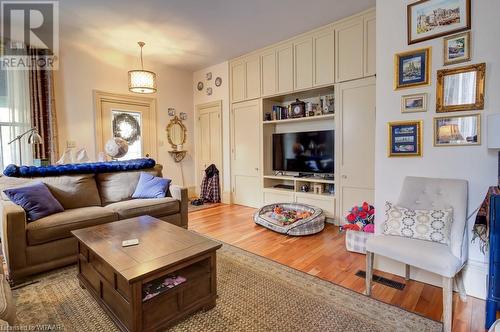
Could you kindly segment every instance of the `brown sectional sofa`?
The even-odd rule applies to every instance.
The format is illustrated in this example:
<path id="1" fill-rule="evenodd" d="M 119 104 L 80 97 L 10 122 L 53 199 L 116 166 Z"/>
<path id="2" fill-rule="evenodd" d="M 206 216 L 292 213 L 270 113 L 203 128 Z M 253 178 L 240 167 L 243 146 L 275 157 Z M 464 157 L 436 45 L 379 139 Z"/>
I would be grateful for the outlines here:
<path id="1" fill-rule="evenodd" d="M 187 213 L 188 201 L 186 188 L 171 185 L 167 197 L 152 199 L 131 199 L 132 195 L 138 182 L 141 171 L 125 171 L 112 173 L 71 175 L 31 179 L 0 177 L 0 188 L 2 195 L 0 202 L 0 215 L 2 226 L 2 242 L 4 255 L 6 256 L 10 281 L 16 282 L 30 275 L 77 262 L 77 240 L 69 233 L 73 230 L 143 215 L 149 215 L 181 227 L 187 228 Z M 25 211 L 19 206 L 11 202 L 3 193 L 4 189 L 23 185 L 35 180 L 40 180 L 46 184 L 53 195 L 66 210 L 35 221 L 27 223 Z M 161 177 L 162 166 L 157 164 L 153 169 L 141 170 Z"/>

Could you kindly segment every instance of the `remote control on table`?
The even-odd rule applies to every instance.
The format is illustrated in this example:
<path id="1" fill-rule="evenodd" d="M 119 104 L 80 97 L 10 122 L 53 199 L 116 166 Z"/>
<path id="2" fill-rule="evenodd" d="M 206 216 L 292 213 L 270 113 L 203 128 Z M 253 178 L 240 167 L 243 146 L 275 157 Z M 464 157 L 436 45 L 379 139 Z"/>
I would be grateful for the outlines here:
<path id="1" fill-rule="evenodd" d="M 137 245 L 139 244 L 139 240 L 137 239 L 132 239 L 128 240 L 122 241 L 122 247 L 126 247 L 130 246 Z"/>

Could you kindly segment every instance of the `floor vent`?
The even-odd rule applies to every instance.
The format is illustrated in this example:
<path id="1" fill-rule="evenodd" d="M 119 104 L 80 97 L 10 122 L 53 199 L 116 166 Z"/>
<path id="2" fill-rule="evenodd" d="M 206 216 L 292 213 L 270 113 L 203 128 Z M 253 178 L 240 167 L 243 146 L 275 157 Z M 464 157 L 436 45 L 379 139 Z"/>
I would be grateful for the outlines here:
<path id="1" fill-rule="evenodd" d="M 378 276 L 375 273 L 372 278 L 373 282 L 379 283 L 386 286 L 399 290 L 403 290 L 405 288 L 405 284 L 392 280 L 388 279 L 384 277 Z M 366 277 L 366 272 L 363 270 L 359 270 L 354 274 L 359 277 L 364 278 Z"/>

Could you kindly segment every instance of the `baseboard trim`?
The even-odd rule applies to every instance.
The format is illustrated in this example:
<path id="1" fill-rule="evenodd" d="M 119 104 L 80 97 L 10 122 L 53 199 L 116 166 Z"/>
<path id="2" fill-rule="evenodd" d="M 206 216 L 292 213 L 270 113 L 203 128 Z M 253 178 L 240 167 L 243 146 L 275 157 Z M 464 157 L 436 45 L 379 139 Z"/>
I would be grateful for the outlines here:
<path id="1" fill-rule="evenodd" d="M 232 202 L 231 198 L 232 196 L 230 191 L 226 191 L 222 193 L 222 203 L 227 204 L 231 204 Z"/>

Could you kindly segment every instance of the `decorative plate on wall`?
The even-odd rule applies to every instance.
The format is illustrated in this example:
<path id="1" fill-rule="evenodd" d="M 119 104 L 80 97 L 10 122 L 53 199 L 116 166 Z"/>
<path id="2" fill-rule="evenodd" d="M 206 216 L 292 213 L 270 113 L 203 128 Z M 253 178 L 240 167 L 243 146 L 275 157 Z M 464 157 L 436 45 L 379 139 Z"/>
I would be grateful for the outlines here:
<path id="1" fill-rule="evenodd" d="M 216 87 L 220 87 L 222 84 L 222 79 L 221 77 L 217 77 L 215 80 L 215 85 Z"/>
<path id="2" fill-rule="evenodd" d="M 207 74 L 206 72 L 206 80 L 208 81 L 212 79 L 212 72 L 208 72 Z"/>
<path id="3" fill-rule="evenodd" d="M 206 89 L 206 93 L 208 96 L 212 95 L 213 91 L 211 87 L 209 87 Z"/>
<path id="4" fill-rule="evenodd" d="M 198 82 L 197 86 L 197 90 L 200 91 L 202 91 L 204 87 L 204 86 L 203 82 L 199 81 L 201 82 Z"/>

